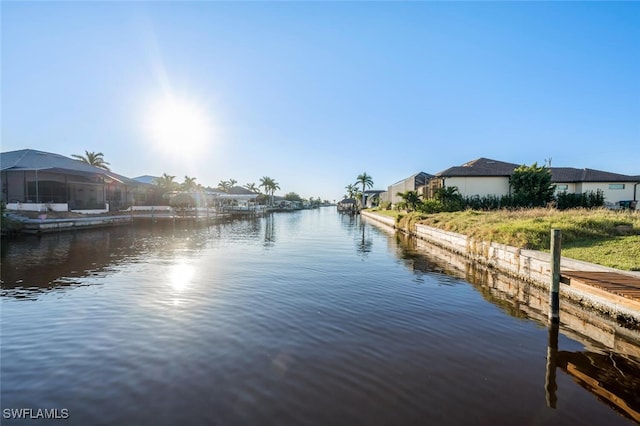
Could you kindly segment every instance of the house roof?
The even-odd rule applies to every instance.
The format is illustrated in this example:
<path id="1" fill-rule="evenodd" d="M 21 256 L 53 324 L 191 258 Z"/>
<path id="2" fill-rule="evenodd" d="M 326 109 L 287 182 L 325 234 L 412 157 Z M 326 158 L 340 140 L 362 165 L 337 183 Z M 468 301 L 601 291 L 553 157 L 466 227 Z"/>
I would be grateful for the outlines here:
<path id="1" fill-rule="evenodd" d="M 356 200 L 353 198 L 346 198 L 342 200 L 337 204 L 356 204 Z"/>
<path id="2" fill-rule="evenodd" d="M 455 166 L 435 174 L 436 177 L 490 177 L 494 176 L 498 177 L 505 176 L 510 176 L 515 168 L 520 166 L 517 164 L 499 161 L 486 158 L 478 158 L 459 166 Z"/>
<path id="3" fill-rule="evenodd" d="M 238 195 L 242 194 L 258 196 L 259 194 L 242 187 L 238 186 L 234 186 L 227 191 L 228 194 L 234 194 Z"/>
<path id="4" fill-rule="evenodd" d="M 551 170 L 553 182 L 624 182 L 640 182 L 638 177 L 631 176 L 608 172 L 586 168 L 582 169 L 563 167 L 552 167 Z"/>
<path id="5" fill-rule="evenodd" d="M 155 182 L 159 177 L 147 175 L 142 175 L 144 176 L 140 176 L 132 178 L 134 180 L 141 183 L 150 184 L 154 184 Z"/>
<path id="6" fill-rule="evenodd" d="M 519 165 L 517 164 L 499 161 L 486 158 L 478 158 L 462 165 L 449 168 L 436 174 L 437 177 L 509 177 Z M 551 167 L 552 181 L 555 182 L 639 182 L 637 177 L 591 169 L 581 169 L 565 167 Z"/>
<path id="7" fill-rule="evenodd" d="M 95 174 L 102 175 L 122 183 L 132 184 L 136 182 L 126 177 L 98 167 L 93 166 L 87 163 L 57 154 L 28 149 L 0 153 L 0 171 L 46 171 L 78 175 Z"/>

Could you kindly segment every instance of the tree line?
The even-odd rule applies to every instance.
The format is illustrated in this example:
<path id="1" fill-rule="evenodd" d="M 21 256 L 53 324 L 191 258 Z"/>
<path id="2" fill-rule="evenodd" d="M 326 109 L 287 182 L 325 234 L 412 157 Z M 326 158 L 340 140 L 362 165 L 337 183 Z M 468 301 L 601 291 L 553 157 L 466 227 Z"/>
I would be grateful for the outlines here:
<path id="1" fill-rule="evenodd" d="M 235 179 L 221 180 L 218 184 L 216 188 L 206 187 L 197 182 L 195 177 L 185 176 L 182 183 L 176 181 L 176 177 L 163 172 L 163 175 L 155 179 L 153 183 L 164 193 L 180 191 L 188 192 L 193 191 L 210 191 L 214 189 L 227 193 L 239 182 Z M 259 181 L 259 185 L 254 182 L 247 183 L 241 187 L 258 194 L 258 200 L 267 201 L 267 198 L 273 205 L 275 191 L 280 190 L 280 184 L 272 178 L 268 176 L 263 176 Z M 110 172 L 109 163 L 105 161 L 103 152 L 94 152 L 85 150 L 85 154 L 81 155 L 77 154 L 70 155 L 75 159 Z M 289 192 L 284 197 L 285 200 L 292 201 L 306 201 L 294 192 Z M 310 197 L 309 202 L 313 207 L 323 203 L 321 198 Z M 328 199 L 323 202 L 328 205 Z"/>

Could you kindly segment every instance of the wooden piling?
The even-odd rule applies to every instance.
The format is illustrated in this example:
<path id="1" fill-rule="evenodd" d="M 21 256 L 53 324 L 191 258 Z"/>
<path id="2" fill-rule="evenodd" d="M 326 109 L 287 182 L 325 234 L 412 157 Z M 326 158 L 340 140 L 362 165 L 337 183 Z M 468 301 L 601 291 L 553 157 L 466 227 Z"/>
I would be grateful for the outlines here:
<path id="1" fill-rule="evenodd" d="M 559 295 L 560 273 L 561 245 L 561 231 L 556 229 L 551 229 L 551 283 L 549 299 L 550 308 L 549 311 L 549 321 L 552 323 L 559 323 Z"/>

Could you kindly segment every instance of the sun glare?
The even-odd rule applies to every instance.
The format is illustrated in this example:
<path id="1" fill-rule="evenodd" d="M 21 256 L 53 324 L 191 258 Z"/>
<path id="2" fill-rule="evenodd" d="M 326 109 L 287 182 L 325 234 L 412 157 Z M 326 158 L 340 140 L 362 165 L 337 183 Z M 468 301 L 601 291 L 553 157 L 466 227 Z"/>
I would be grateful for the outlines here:
<path id="1" fill-rule="evenodd" d="M 164 153 L 172 155 L 195 156 L 204 150 L 211 135 L 211 127 L 205 110 L 195 103 L 172 96 L 167 96 L 149 109 L 146 121 L 147 132 L 155 148 Z"/>
<path id="2" fill-rule="evenodd" d="M 189 285 L 195 273 L 194 268 L 186 263 L 180 263 L 173 266 L 170 272 L 169 277 L 169 284 L 173 290 L 177 292 L 181 292 L 185 290 Z"/>

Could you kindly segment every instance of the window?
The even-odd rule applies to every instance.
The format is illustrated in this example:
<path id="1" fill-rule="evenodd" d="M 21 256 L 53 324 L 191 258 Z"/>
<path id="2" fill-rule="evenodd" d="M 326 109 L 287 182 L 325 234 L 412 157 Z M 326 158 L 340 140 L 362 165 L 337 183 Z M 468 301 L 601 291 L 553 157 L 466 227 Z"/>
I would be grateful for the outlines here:
<path id="1" fill-rule="evenodd" d="M 609 189 L 614 190 L 620 190 L 625 189 L 625 184 L 609 184 Z"/>
<path id="2" fill-rule="evenodd" d="M 559 191 L 567 191 L 568 189 L 568 185 L 564 184 L 566 185 L 556 185 L 556 190 Z"/>

